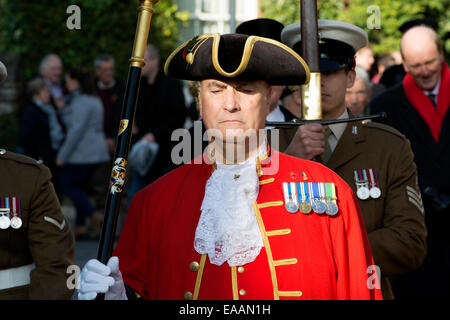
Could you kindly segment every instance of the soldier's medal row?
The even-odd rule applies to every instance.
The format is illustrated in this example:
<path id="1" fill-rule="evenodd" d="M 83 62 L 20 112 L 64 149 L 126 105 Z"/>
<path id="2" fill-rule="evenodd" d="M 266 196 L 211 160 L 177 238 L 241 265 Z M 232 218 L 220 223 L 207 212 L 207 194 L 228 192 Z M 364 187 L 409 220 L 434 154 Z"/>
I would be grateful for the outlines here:
<path id="1" fill-rule="evenodd" d="M 285 207 L 287 211 L 294 214 L 300 211 L 301 213 L 308 214 L 314 212 L 318 214 L 326 214 L 333 216 L 337 214 L 338 210 L 336 192 L 334 183 L 308 182 L 283 182 L 283 190 L 285 202 Z"/>
<path id="2" fill-rule="evenodd" d="M 357 189 L 357 197 L 362 200 L 366 200 L 370 198 L 374 199 L 378 199 L 381 195 L 381 191 L 379 187 L 378 173 L 376 169 L 363 169 L 359 170 L 354 170 L 354 176 L 355 182 Z"/>
<path id="3" fill-rule="evenodd" d="M 16 197 L 0 197 L 0 229 L 6 230 L 10 227 L 14 229 L 19 229 L 22 225 L 21 204 L 21 200 Z"/>

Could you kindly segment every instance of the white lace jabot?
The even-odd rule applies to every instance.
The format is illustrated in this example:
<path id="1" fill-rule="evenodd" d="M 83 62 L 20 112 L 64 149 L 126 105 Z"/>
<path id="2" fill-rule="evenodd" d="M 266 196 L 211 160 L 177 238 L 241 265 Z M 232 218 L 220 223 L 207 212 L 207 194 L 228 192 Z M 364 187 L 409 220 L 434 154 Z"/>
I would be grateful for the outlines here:
<path id="1" fill-rule="evenodd" d="M 236 165 L 229 165 L 217 164 L 217 169 L 213 172 L 206 185 L 204 198 L 201 208 L 202 212 L 196 230 L 194 244 L 195 250 L 201 254 L 208 254 L 211 264 L 222 265 L 226 260 L 230 266 L 242 265 L 254 261 L 264 245 L 253 208 L 253 204 L 257 199 L 259 191 L 259 183 L 256 160 L 258 156 L 266 153 L 267 146 L 264 142 L 260 147 L 258 154 L 244 162 Z"/>

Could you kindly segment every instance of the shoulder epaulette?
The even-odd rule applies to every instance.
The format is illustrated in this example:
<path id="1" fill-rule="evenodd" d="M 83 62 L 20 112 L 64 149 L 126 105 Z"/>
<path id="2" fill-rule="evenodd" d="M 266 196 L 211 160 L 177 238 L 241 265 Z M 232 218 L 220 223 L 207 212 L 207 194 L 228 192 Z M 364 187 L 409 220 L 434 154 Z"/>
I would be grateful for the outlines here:
<path id="1" fill-rule="evenodd" d="M 390 126 L 376 122 L 370 121 L 363 121 L 362 124 L 364 128 L 377 129 L 382 131 L 387 132 L 403 139 L 405 139 L 405 136 L 396 129 Z"/>
<path id="2" fill-rule="evenodd" d="M 41 163 L 34 159 L 24 155 L 8 151 L 4 149 L 0 149 L 0 159 L 5 159 L 15 161 L 21 163 L 35 166 L 39 168 L 44 167 Z"/>

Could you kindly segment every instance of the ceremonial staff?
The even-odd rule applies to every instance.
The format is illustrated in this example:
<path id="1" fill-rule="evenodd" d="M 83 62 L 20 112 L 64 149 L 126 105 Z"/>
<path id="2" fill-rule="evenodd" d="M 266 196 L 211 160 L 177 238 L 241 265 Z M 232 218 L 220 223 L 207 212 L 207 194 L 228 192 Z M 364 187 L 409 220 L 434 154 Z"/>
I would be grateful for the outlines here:
<path id="1" fill-rule="evenodd" d="M 116 150 L 115 151 L 114 160 L 106 203 L 104 219 L 99 243 L 97 259 L 105 265 L 111 256 L 113 248 L 118 217 L 120 211 L 121 195 L 126 173 L 127 159 L 129 151 L 131 139 L 131 130 L 133 124 L 139 90 L 141 72 L 141 68 L 145 65 L 144 58 L 153 10 L 153 6 L 160 0 L 140 0 L 141 4 L 138 10 L 139 13 L 132 54 L 126 88 L 122 109 L 120 125 L 118 133 Z"/>

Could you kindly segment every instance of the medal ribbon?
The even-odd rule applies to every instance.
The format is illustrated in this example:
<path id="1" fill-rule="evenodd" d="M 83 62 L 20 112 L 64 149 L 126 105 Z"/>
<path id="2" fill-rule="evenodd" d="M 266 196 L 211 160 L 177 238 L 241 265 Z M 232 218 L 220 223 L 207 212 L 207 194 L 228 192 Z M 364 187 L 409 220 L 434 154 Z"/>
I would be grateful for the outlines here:
<path id="1" fill-rule="evenodd" d="M 312 198 L 316 199 L 320 199 L 320 194 L 319 187 L 318 183 L 317 183 L 314 182 L 310 184 L 312 190 L 309 191 L 312 191 Z"/>
<path id="2" fill-rule="evenodd" d="M 326 199 L 325 183 L 318 183 L 319 185 L 319 190 L 320 200 L 325 203 Z"/>
<path id="3" fill-rule="evenodd" d="M 291 189 L 293 187 L 295 190 L 295 183 L 292 183 L 292 187 L 290 182 L 284 182 L 283 185 L 285 201 L 287 203 L 291 201 L 292 200 L 295 204 L 297 196 L 294 194 Z"/>
<path id="4" fill-rule="evenodd" d="M 370 169 L 371 177 L 373 181 L 374 185 L 375 186 L 379 188 L 379 183 L 378 178 L 377 169 Z"/>
<path id="5" fill-rule="evenodd" d="M 21 211 L 20 198 L 14 197 L 12 197 L 13 211 L 14 218 L 15 217 L 21 218 Z"/>
<path id="6" fill-rule="evenodd" d="M 309 202 L 311 204 L 310 198 L 308 190 L 309 190 L 309 183 L 303 182 L 302 185 L 302 191 L 304 192 L 305 196 L 305 202 Z"/>
<path id="7" fill-rule="evenodd" d="M 300 183 L 301 182 L 296 182 L 297 194 L 298 202 L 301 203 L 299 202 L 304 202 L 305 197 L 304 196 L 304 192 L 302 187 Z"/>
<path id="8" fill-rule="evenodd" d="M 3 198 L 5 199 L 5 208 L 9 209 L 7 214 L 4 215 L 7 216 L 9 219 L 10 217 L 11 210 L 10 207 L 11 209 L 10 204 L 10 198 L 8 197 Z"/>

